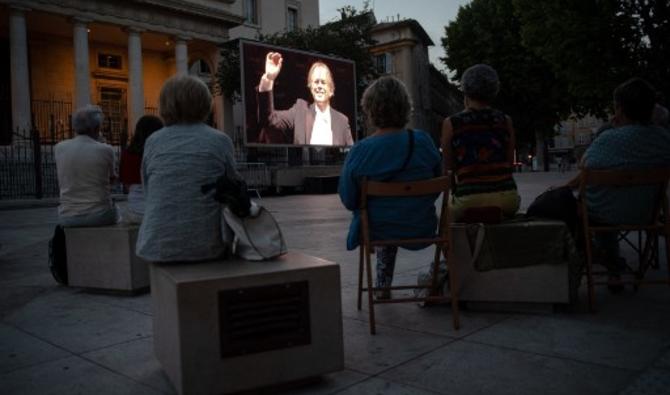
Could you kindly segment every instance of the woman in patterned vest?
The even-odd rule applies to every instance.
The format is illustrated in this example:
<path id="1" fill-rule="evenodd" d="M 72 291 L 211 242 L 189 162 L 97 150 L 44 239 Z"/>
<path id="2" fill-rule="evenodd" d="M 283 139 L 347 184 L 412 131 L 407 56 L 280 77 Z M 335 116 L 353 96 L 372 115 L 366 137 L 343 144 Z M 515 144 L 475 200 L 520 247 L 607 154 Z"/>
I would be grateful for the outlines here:
<path id="1" fill-rule="evenodd" d="M 464 110 L 444 120 L 442 130 L 442 150 L 447 153 L 446 169 L 452 171 L 453 179 L 452 195 L 449 203 L 454 221 L 461 221 L 467 209 L 486 207 L 499 208 L 503 216 L 512 217 L 519 208 L 520 200 L 515 182 L 512 175 L 514 158 L 515 136 L 511 118 L 500 111 L 491 107 L 490 103 L 494 100 L 499 90 L 499 80 L 496 71 L 488 65 L 478 64 L 467 69 L 462 76 L 461 85 L 464 96 Z"/>

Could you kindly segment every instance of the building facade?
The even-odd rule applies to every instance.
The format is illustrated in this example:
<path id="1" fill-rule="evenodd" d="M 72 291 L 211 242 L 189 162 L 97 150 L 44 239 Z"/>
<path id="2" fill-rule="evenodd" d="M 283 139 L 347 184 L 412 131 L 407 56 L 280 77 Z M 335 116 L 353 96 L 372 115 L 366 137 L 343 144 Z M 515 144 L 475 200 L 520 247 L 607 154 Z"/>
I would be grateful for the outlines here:
<path id="1" fill-rule="evenodd" d="M 372 37 L 378 43 L 370 49 L 375 58 L 378 71 L 382 74 L 392 75 L 403 81 L 407 88 L 412 99 L 413 109 L 409 126 L 425 130 L 431 133 L 435 139 L 439 139 L 441 124 L 444 118 L 463 109 L 462 96 L 458 89 L 449 82 L 447 77 L 433 66 L 429 61 L 428 52 L 428 47 L 435 45 L 424 29 L 416 20 L 409 19 L 378 23 L 372 30 Z"/>
<path id="2" fill-rule="evenodd" d="M 0 131 L 4 144 L 11 140 L 11 130 L 25 130 L 34 126 L 44 138 L 69 127 L 69 117 L 73 110 L 85 104 L 99 104 L 106 114 L 105 137 L 116 144 L 124 133 L 132 134 L 132 128 L 138 118 L 147 113 L 157 113 L 159 92 L 164 81 L 174 74 L 193 74 L 203 79 L 214 90 L 214 78 L 219 61 L 218 44 L 236 37 L 253 37 L 258 32 L 269 33 L 318 23 L 318 0 L 135 0 L 131 1 L 97 0 L 0 0 L 0 50 L 8 54 L 0 66 Z M 225 104 L 222 96 L 215 96 L 215 107 L 210 123 L 224 131 Z"/>

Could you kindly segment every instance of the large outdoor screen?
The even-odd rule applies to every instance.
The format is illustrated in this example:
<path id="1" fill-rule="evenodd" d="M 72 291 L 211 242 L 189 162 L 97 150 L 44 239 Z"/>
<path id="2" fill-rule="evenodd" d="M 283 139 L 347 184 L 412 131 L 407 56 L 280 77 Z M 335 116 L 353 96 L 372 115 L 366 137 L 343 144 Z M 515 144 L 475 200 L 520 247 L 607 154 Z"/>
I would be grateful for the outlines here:
<path id="1" fill-rule="evenodd" d="M 248 41 L 241 41 L 242 94 L 245 114 L 245 132 L 246 144 L 250 146 L 325 146 L 342 147 L 352 145 L 356 135 L 356 122 L 355 65 L 352 61 L 336 58 Z"/>

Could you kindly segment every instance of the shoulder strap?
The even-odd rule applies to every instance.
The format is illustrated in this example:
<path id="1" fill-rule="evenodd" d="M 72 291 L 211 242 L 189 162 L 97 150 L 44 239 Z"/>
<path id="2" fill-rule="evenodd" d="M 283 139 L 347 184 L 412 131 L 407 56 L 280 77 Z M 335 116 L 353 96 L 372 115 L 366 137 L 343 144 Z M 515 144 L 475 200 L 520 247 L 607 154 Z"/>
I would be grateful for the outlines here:
<path id="1" fill-rule="evenodd" d="M 389 181 L 394 178 L 400 173 L 405 170 L 408 165 L 414 150 L 414 140 L 415 138 L 413 129 L 408 129 L 408 148 L 406 156 L 404 161 L 401 167 L 390 174 L 381 181 L 385 182 Z"/>

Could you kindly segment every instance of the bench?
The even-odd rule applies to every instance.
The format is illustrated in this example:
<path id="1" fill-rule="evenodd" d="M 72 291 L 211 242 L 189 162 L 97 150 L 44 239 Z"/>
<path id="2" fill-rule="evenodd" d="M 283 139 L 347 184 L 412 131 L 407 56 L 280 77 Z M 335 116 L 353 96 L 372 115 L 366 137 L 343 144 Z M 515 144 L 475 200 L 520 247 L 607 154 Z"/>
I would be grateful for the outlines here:
<path id="1" fill-rule="evenodd" d="M 149 271 L 147 262 L 136 256 L 135 251 L 138 229 L 138 225 L 117 225 L 98 227 L 66 227 L 65 232 L 69 285 L 95 290 L 134 294 L 148 290 L 149 282 Z"/>
<path id="2" fill-rule="evenodd" d="M 575 300 L 579 277 L 573 242 L 564 223 L 556 221 L 542 221 L 504 223 L 496 225 L 484 225 L 484 242 L 492 230 L 510 235 L 512 241 L 504 244 L 504 248 L 499 248 L 495 253 L 508 254 L 521 263 L 514 267 L 490 268 L 483 270 L 476 268 L 477 264 L 494 265 L 502 258 L 493 254 L 494 246 L 491 250 L 483 247 L 476 263 L 470 259 L 474 236 L 467 237 L 467 228 L 478 225 L 452 224 L 452 235 L 459 294 L 459 301 L 468 302 L 469 307 L 496 308 L 501 307 L 509 309 L 535 310 L 543 305 L 551 309 L 556 304 L 569 304 Z M 532 242 L 534 253 L 524 254 L 522 248 Z M 542 256 L 543 251 L 547 252 Z"/>
<path id="3" fill-rule="evenodd" d="M 272 261 L 253 262 L 236 259 L 206 263 L 150 264 L 155 354 L 179 394 L 231 393 L 301 381 L 327 373 L 342 370 L 344 366 L 342 320 L 339 265 L 331 262 L 295 252 L 290 252 Z"/>

